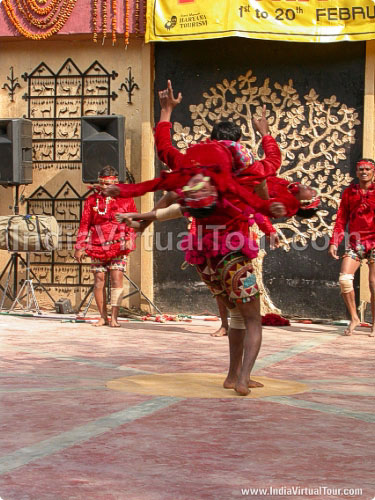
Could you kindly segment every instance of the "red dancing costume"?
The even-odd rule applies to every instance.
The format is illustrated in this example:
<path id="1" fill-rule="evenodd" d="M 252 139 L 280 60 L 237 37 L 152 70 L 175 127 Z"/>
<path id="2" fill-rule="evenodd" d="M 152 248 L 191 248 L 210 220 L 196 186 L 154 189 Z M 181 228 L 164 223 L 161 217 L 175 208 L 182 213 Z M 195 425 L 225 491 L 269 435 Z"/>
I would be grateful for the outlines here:
<path id="1" fill-rule="evenodd" d="M 375 247 L 375 223 L 374 219 L 375 209 L 375 186 L 374 182 L 366 192 L 362 190 L 358 184 L 354 183 L 344 190 L 341 203 L 337 213 L 337 217 L 330 243 L 332 245 L 338 246 L 344 237 L 346 227 L 349 223 L 348 229 L 349 235 L 349 247 L 353 250 L 357 251 L 361 246 L 363 251 L 367 253 Z"/>
<path id="2" fill-rule="evenodd" d="M 159 190 L 174 191 L 180 196 L 181 213 L 189 215 L 189 209 L 183 189 L 191 178 L 198 174 L 209 177 L 219 194 L 213 214 L 196 219 L 196 234 L 189 234 L 180 244 L 180 248 L 185 251 L 185 257 L 188 262 L 195 264 L 199 273 L 214 295 L 226 293 L 232 302 L 246 302 L 257 296 L 258 290 L 251 260 L 257 257 L 259 248 L 253 238 L 249 238 L 249 227 L 254 221 L 263 224 L 263 216 L 259 212 L 269 216 L 271 200 L 263 200 L 238 183 L 232 172 L 233 157 L 228 149 L 217 141 L 210 141 L 191 146 L 184 155 L 180 153 L 177 168 L 171 172 L 163 172 L 159 178 L 132 185 L 119 184 L 120 196 L 129 197 L 141 196 L 147 192 Z"/>
<path id="3" fill-rule="evenodd" d="M 232 172 L 242 184 L 249 187 L 253 187 L 267 177 L 274 176 L 281 165 L 281 155 L 279 147 L 273 137 L 269 135 L 265 135 L 262 139 L 262 146 L 265 154 L 265 158 L 250 164 L 250 162 L 246 163 L 236 150 L 234 141 L 215 141 L 207 140 L 202 142 L 201 144 L 217 143 L 222 144 L 231 152 L 232 158 Z M 173 123 L 164 121 L 158 123 L 155 128 L 155 142 L 159 158 L 163 162 L 172 170 L 178 169 L 185 160 L 185 154 L 181 152 L 171 144 L 170 131 Z M 190 149 L 195 146 L 191 146 Z"/>
<path id="4" fill-rule="evenodd" d="M 137 212 L 133 198 L 112 198 L 103 196 L 100 192 L 96 192 L 89 196 L 85 202 L 75 247 L 76 250 L 85 250 L 86 254 L 92 258 L 104 262 L 109 261 L 117 257 L 126 256 L 135 249 L 135 241 L 136 233 L 124 223 L 118 223 L 115 218 L 115 213 Z"/>

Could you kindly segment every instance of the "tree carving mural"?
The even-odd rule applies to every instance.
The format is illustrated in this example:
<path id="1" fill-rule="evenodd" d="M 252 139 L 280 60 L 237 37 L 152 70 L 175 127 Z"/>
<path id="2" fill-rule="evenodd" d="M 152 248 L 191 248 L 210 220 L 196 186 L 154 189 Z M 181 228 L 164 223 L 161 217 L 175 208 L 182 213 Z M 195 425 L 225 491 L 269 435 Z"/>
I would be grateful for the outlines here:
<path id="1" fill-rule="evenodd" d="M 282 165 L 278 173 L 279 176 L 291 181 L 299 181 L 319 189 L 322 205 L 317 215 L 310 219 L 301 219 L 294 217 L 274 224 L 280 236 L 283 249 L 289 251 L 293 242 L 304 246 L 320 237 L 327 236 L 333 226 L 335 217 L 332 213 L 338 208 L 341 192 L 352 180 L 349 174 L 340 170 L 339 163 L 345 161 L 351 144 L 355 142 L 355 127 L 360 124 L 356 110 L 338 101 L 335 95 L 327 98 L 322 97 L 312 88 L 302 98 L 294 87 L 293 80 L 281 84 L 277 82 L 272 83 L 267 77 L 261 85 L 257 85 L 257 78 L 250 69 L 247 73 L 229 82 L 226 78 L 203 94 L 204 102 L 190 105 L 192 127 L 185 127 L 176 121 L 173 130 L 173 138 L 179 148 L 183 150 L 209 136 L 215 122 L 222 119 L 229 119 L 241 126 L 243 142 L 257 157 L 262 157 L 261 138 L 257 136 L 252 126 L 252 116 L 260 117 L 262 106 L 266 105 L 271 133 L 278 143 L 282 152 Z M 266 294 L 262 304 L 267 311 L 276 311 Z M 261 251 L 258 260 L 258 273 L 261 274 L 262 262 L 265 252 Z"/>

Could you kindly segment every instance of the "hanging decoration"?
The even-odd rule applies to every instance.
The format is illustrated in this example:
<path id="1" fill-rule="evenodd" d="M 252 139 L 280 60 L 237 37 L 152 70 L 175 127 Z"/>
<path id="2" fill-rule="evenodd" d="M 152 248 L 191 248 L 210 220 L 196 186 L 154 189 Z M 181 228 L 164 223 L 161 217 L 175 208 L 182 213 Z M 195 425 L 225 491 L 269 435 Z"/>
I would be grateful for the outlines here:
<path id="1" fill-rule="evenodd" d="M 107 35 L 107 0 L 102 0 L 102 43 L 103 45 Z"/>
<path id="2" fill-rule="evenodd" d="M 60 31 L 70 16 L 75 6 L 77 0 L 51 0 L 45 7 L 41 7 L 42 2 L 35 0 L 3 0 L 3 4 L 9 19 L 18 32 L 24 36 L 36 40 L 46 39 Z M 40 30 L 36 33 L 34 30 Z"/>
<path id="3" fill-rule="evenodd" d="M 140 30 L 140 0 L 135 0 L 135 32 L 136 36 L 139 36 Z"/>
<path id="4" fill-rule="evenodd" d="M 93 0 L 92 18 L 93 26 L 93 40 L 96 44 L 97 42 L 97 36 L 98 38 L 97 27 L 98 22 L 97 15 L 97 4 L 98 0 Z"/>
<path id="5" fill-rule="evenodd" d="M 126 46 L 129 44 L 130 23 L 130 0 L 124 0 L 125 4 L 125 10 L 124 29 L 124 42 Z"/>
<path id="6" fill-rule="evenodd" d="M 116 41 L 117 20 L 117 4 L 116 0 L 112 0 L 112 45 L 115 45 Z"/>
<path id="7" fill-rule="evenodd" d="M 46 39 L 60 31 L 68 20 L 78 0 L 0 0 L 3 4 L 9 20 L 19 33 L 28 38 L 36 40 Z M 113 46 L 117 43 L 118 31 L 124 29 L 124 46 L 128 46 L 131 32 L 138 37 L 145 35 L 147 0 L 122 0 L 120 5 L 116 0 L 91 0 L 91 17 L 93 40 L 96 44 L 101 34 L 103 45 L 110 32 Z M 118 11 L 122 18 L 118 22 Z"/>

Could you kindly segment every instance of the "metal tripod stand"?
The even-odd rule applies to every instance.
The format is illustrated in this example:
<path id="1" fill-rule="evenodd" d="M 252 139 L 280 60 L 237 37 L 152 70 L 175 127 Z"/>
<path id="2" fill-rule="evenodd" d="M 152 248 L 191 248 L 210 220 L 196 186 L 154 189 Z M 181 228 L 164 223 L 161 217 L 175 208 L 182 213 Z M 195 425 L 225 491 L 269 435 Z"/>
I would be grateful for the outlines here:
<path id="1" fill-rule="evenodd" d="M 121 298 L 123 300 L 138 293 L 160 314 L 163 314 L 158 307 L 148 298 L 137 284 L 124 272 L 123 275 L 130 283 L 130 284 L 136 289 Z M 79 306 L 77 312 L 78 314 L 88 297 L 88 301 L 83 312 L 82 316 L 85 317 L 92 302 L 94 298 L 94 286 L 92 286 L 86 294 Z M 107 286 L 109 290 L 109 279 L 108 281 Z"/>
<path id="2" fill-rule="evenodd" d="M 42 314 L 35 294 L 35 290 L 33 284 L 33 280 L 31 279 L 30 258 L 30 253 L 27 253 L 26 264 L 26 278 L 23 282 L 21 287 L 12 304 L 10 308 L 9 312 L 12 312 L 18 305 L 22 310 L 26 311 L 30 311 L 34 310 L 40 315 Z M 22 306 L 21 300 L 26 296 L 26 306 Z"/>

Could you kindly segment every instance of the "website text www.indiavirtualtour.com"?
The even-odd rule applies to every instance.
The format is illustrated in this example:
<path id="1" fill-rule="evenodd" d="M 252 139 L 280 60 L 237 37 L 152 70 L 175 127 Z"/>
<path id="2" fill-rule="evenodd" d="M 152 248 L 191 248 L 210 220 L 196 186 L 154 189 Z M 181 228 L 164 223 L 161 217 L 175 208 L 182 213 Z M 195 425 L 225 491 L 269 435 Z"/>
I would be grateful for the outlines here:
<path id="1" fill-rule="evenodd" d="M 351 498 L 358 499 L 363 496 L 363 488 L 338 488 L 323 486 L 313 487 L 291 486 L 280 486 L 278 487 L 272 486 L 265 488 L 241 488 L 241 495 L 246 497 L 247 496 L 253 498 L 254 495 L 261 496 L 276 496 L 289 497 L 298 496 L 299 498 L 315 496 L 321 499 L 325 499 L 331 497 Z M 375 497 L 367 499 L 370 500 L 375 500 Z"/>

